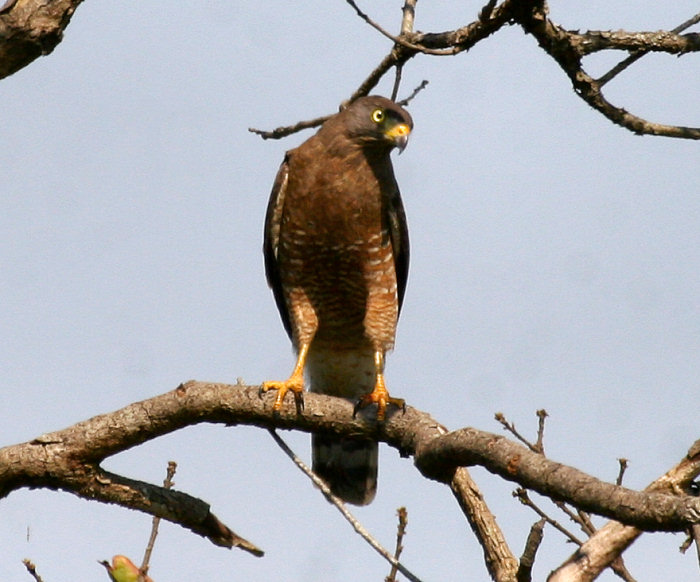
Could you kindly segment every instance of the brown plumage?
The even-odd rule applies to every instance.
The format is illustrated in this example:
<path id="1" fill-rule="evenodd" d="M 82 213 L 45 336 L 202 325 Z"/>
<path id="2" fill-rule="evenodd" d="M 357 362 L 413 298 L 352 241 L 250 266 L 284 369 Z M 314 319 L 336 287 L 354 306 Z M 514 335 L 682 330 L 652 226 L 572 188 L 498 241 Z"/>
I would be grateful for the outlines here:
<path id="1" fill-rule="evenodd" d="M 389 397 L 383 378 L 384 354 L 393 348 L 397 321 L 408 274 L 408 235 L 404 213 L 389 154 L 394 147 L 404 148 L 413 123 L 409 114 L 398 105 L 382 97 L 372 96 L 359 99 L 326 121 L 316 134 L 286 155 L 275 180 L 265 220 L 264 253 L 267 279 L 273 291 L 281 317 L 298 355 L 295 368 L 288 381 L 263 383 L 263 390 L 278 390 L 274 410 L 279 410 L 286 392 L 292 390 L 299 410 L 302 404 L 303 374 L 306 370 L 311 391 L 359 400 L 357 408 L 376 402 L 378 420 L 383 421 L 387 404 L 403 405 L 403 401 Z M 352 503 L 367 504 L 373 499 L 376 489 L 378 443 L 315 434 L 312 441 L 314 471 L 327 481 L 334 493 Z"/>

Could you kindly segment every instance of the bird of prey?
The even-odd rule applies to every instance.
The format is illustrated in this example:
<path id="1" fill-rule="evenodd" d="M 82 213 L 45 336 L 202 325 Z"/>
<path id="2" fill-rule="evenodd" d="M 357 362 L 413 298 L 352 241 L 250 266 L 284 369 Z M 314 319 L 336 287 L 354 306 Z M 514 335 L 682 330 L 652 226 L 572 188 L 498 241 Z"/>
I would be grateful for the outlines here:
<path id="1" fill-rule="evenodd" d="M 388 404 L 404 407 L 403 400 L 390 397 L 384 381 L 384 356 L 394 345 L 396 327 L 406 285 L 409 259 L 408 234 L 404 211 L 390 158 L 392 148 L 404 149 L 413 126 L 411 116 L 402 107 L 383 97 L 371 96 L 358 99 L 327 120 L 313 137 L 287 153 L 275 180 L 267 210 L 264 232 L 264 253 L 267 281 L 271 287 L 286 330 L 297 354 L 296 364 L 288 380 L 265 382 L 261 390 L 278 390 L 273 409 L 279 412 L 286 392 L 292 391 L 297 407 L 301 411 L 305 371 L 312 391 L 357 400 L 356 410 L 370 404 L 377 404 L 377 420 L 383 422 Z M 360 506 L 371 502 L 376 492 L 378 445 L 375 441 L 316 435 L 312 437 L 313 469 L 340 498 Z"/>

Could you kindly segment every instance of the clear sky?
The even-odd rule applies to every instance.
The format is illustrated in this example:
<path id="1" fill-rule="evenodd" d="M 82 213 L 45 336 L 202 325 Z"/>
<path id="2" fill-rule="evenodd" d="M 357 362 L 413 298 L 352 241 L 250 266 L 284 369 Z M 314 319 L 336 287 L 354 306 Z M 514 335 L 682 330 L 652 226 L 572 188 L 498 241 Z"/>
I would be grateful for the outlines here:
<path id="1" fill-rule="evenodd" d="M 0 445 L 16 443 L 172 389 L 187 379 L 253 383 L 286 377 L 294 360 L 264 276 L 261 249 L 263 219 L 270 188 L 283 154 L 311 133 L 276 142 L 262 140 L 246 131 L 251 126 L 267 129 L 335 111 L 391 47 L 343 2 L 88 2 L 81 4 L 56 52 L 1 82 L 0 341 Z M 617 457 L 630 459 L 625 484 L 640 489 L 679 461 L 698 435 L 700 391 L 700 207 L 697 142 L 635 136 L 604 119 L 576 97 L 562 71 L 518 28 L 509 28 L 456 58 L 417 57 L 404 69 L 404 96 L 424 78 L 431 84 L 409 107 L 416 125 L 409 146 L 394 162 L 410 225 L 413 262 L 396 347 L 386 363 L 389 390 L 453 428 L 468 426 L 501 432 L 492 415 L 500 410 L 525 433 L 534 434 L 537 408 L 547 408 L 546 448 L 550 457 L 611 481 L 617 476 Z M 161 483 L 168 460 L 178 461 L 177 488 L 206 500 L 223 521 L 266 551 L 264 559 L 218 548 L 175 525 L 163 523 L 150 569 L 155 581 L 382 580 L 390 570 L 288 460 L 262 429 L 200 425 L 107 460 L 105 467 L 131 477 Z M 53 492 L 23 490 L 0 502 L 0 581 L 29 580 L 20 560 L 31 557 L 46 581 L 107 579 L 96 561 L 122 552 L 139 562 L 150 530 L 151 517 Z M 378 498 L 355 514 L 386 547 L 394 548 L 397 507 L 406 505 L 409 519 L 403 562 L 426 581 L 487 580 L 481 552 L 448 488 L 421 478 L 410 461 L 382 446 Z M 647 57 L 608 87 L 613 102 L 654 121 L 700 126 L 698 55 Z M 551 18 L 572 29 L 670 29 L 694 14 L 697 3 L 551 1 Z M 697 580 L 697 559 L 677 552 L 683 535 L 645 535 L 624 557 L 639 581 Z M 513 486 L 475 468 L 475 476 L 517 555 L 536 516 L 511 498 Z M 418 2 L 416 29 L 438 31 L 463 25 L 475 17 L 482 3 Z M 540 580 L 575 549 L 549 528 L 535 573 Z M 363 7 L 388 28 L 398 30 L 401 1 Z M 308 435 L 284 434 L 292 446 L 308 460 Z M 594 73 L 601 73 L 619 57 L 606 55 L 590 61 Z M 388 79 L 376 92 L 390 93 Z"/>

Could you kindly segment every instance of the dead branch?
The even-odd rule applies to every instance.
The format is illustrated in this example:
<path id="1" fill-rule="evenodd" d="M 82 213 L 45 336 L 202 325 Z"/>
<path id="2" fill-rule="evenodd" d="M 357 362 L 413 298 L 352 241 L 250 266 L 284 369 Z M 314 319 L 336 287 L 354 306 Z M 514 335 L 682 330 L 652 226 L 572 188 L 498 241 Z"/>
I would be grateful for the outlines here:
<path id="1" fill-rule="evenodd" d="M 187 494 L 103 471 L 98 465 L 107 457 L 183 427 L 205 422 L 233 425 L 239 424 L 375 438 L 392 446 L 404 456 L 412 455 L 422 474 L 449 484 L 483 545 L 495 580 L 514 580 L 518 565 L 482 498 L 463 466 L 478 464 L 492 472 L 552 498 L 565 500 L 573 505 L 651 531 L 684 531 L 700 520 L 700 499 L 686 493 L 688 484 L 700 473 L 700 451 L 689 457 L 642 493 L 600 481 L 571 467 L 551 461 L 504 437 L 470 428 L 448 432 L 428 414 L 409 407 L 405 413 L 395 412 L 382 424 L 375 423 L 370 410 L 353 417 L 353 404 L 347 400 L 307 393 L 304 411 L 298 415 L 290 402 L 277 417 L 272 414 L 270 398 L 259 396 L 259 386 L 212 384 L 192 381 L 164 394 L 82 422 L 62 430 L 40 436 L 34 440 L 0 449 L 0 498 L 22 487 L 39 487 L 67 491 L 84 498 L 113 503 L 167 519 L 204 536 L 217 545 L 239 547 L 260 556 L 261 551 L 229 529 L 214 516 L 206 503 Z M 603 527 L 582 548 L 605 534 Z"/>
<path id="2" fill-rule="evenodd" d="M 532 526 L 526 541 L 525 547 L 521 557 L 517 577 L 517 582 L 531 582 L 532 578 L 531 573 L 537 551 L 544 537 L 544 527 L 546 520 L 542 518 Z"/>
<path id="3" fill-rule="evenodd" d="M 405 535 L 407 524 L 407 511 L 405 507 L 400 507 L 397 511 L 398 520 L 396 544 L 393 556 L 397 563 L 403 550 L 403 539 Z M 396 576 L 398 572 L 397 566 L 392 565 L 389 575 L 385 578 L 385 582 L 396 582 Z"/>
<path id="4" fill-rule="evenodd" d="M 317 127 L 323 124 L 331 115 L 330 114 L 310 120 L 304 121 L 288 126 L 281 126 L 269 131 L 252 128 L 247 129 L 249 132 L 257 134 L 265 140 L 270 139 L 279 139 L 306 129 Z"/>
<path id="5" fill-rule="evenodd" d="M 36 570 L 36 567 L 32 561 L 28 559 L 23 559 L 23 563 L 30 575 L 34 578 L 35 582 L 43 582 L 43 580 Z"/>
<path id="6" fill-rule="evenodd" d="M 628 466 L 628 460 L 624 458 L 618 458 L 619 466 L 619 470 L 616 482 L 617 485 L 622 485 L 624 474 Z"/>
<path id="7" fill-rule="evenodd" d="M 570 541 L 579 546 L 583 543 L 580 539 L 556 520 L 547 515 L 545 511 L 540 508 L 537 504 L 533 502 L 526 489 L 518 488 L 513 494 L 522 504 L 530 508 L 540 517 L 540 521 L 544 521 L 556 529 L 566 537 Z"/>
<path id="8" fill-rule="evenodd" d="M 484 553 L 484 562 L 493 581 L 500 582 L 512 582 L 516 580 L 518 561 L 509 547 L 501 530 L 486 503 L 479 489 L 466 468 L 460 467 L 455 471 L 450 485 L 451 489 L 461 508 Z"/>
<path id="9" fill-rule="evenodd" d="M 51 53 L 62 39 L 64 29 L 67 27 L 75 10 L 82 0 L 56 0 L 49 2 L 42 0 L 8 0 L 0 9 L 0 79 L 5 78 L 31 63 L 37 58 Z"/>
<path id="10" fill-rule="evenodd" d="M 337 508 L 346 520 L 355 530 L 375 551 L 392 565 L 392 567 L 401 572 L 412 582 L 421 582 L 421 580 L 398 561 L 398 555 L 392 556 L 366 529 L 348 509 L 344 502 L 338 497 L 332 493 L 331 488 L 302 461 L 273 429 L 269 429 L 269 433 L 278 445 L 295 464 L 314 484 L 319 489 L 329 502 Z"/>
<path id="11" fill-rule="evenodd" d="M 494 415 L 494 419 L 502 425 L 504 430 L 510 433 L 521 443 L 533 452 L 536 453 L 543 454 L 543 448 L 540 443 L 532 443 L 518 431 L 514 423 L 509 422 L 502 412 L 498 412 Z M 541 434 L 543 437 L 543 417 L 540 417 Z"/>
<path id="12" fill-rule="evenodd" d="M 692 139 L 700 139 L 700 128 L 667 125 L 648 121 L 610 103 L 602 94 L 602 86 L 615 75 L 597 81 L 587 73 L 582 65 L 583 57 L 604 50 L 617 50 L 645 54 L 649 52 L 661 52 L 677 55 L 700 51 L 700 33 L 678 34 L 682 30 L 700 19 L 695 16 L 672 31 L 640 32 L 614 31 L 591 31 L 584 33 L 566 30 L 549 19 L 546 4 L 543 0 L 504 0 L 500 5 L 490 2 L 482 9 L 478 20 L 454 30 L 437 33 L 410 33 L 393 37 L 381 29 L 380 32 L 395 42 L 393 53 L 401 53 L 401 62 L 384 59 L 383 63 L 363 85 L 361 90 L 370 90 L 392 66 L 401 66 L 409 59 L 419 54 L 447 56 L 464 52 L 507 24 L 516 23 L 527 33 L 533 35 L 542 49 L 555 60 L 570 79 L 577 95 L 613 122 L 635 133 Z M 367 15 L 362 14 L 362 18 L 377 28 Z"/>
<path id="13" fill-rule="evenodd" d="M 147 575 L 150 567 L 150 560 L 158 533 L 161 518 L 156 516 L 157 517 L 153 517 L 151 533 L 147 544 L 139 571 L 139 582 Z M 175 474 L 177 467 L 176 461 L 169 461 L 167 470 L 166 477 L 163 483 L 163 487 L 168 490 L 172 488 L 174 484 L 172 480 Z"/>
<path id="14" fill-rule="evenodd" d="M 670 125 L 648 121 L 608 101 L 602 93 L 602 87 L 622 70 L 649 52 L 660 52 L 677 55 L 700 51 L 700 33 L 680 33 L 689 26 L 700 21 L 700 15 L 696 15 L 671 31 L 589 31 L 584 33 L 564 29 L 549 19 L 546 3 L 542 0 L 503 0 L 500 4 L 491 0 L 481 9 L 475 21 L 450 31 L 421 33 L 413 31 L 415 0 L 406 1 L 403 6 L 401 33 L 393 36 L 359 8 L 354 0 L 345 0 L 363 20 L 392 42 L 392 49 L 351 96 L 349 102 L 368 94 L 391 69 L 395 68 L 398 82 L 402 68 L 407 61 L 420 54 L 431 56 L 452 56 L 464 52 L 506 25 L 517 24 L 528 34 L 532 34 L 542 49 L 556 61 L 571 81 L 577 95 L 611 121 L 635 133 L 700 140 L 700 128 Z M 12 74 L 40 56 L 49 54 L 62 39 L 63 32 L 81 0 L 58 0 L 51 2 L 36 0 L 7 0 L 0 10 L 0 79 Z M 582 61 L 585 56 L 604 50 L 617 50 L 631 53 L 621 64 L 599 79 L 595 79 L 585 71 Z M 325 116 L 269 131 L 250 129 L 265 139 L 277 139 L 298 131 L 322 124 Z"/>
<path id="15" fill-rule="evenodd" d="M 599 86 L 601 87 L 638 60 L 647 54 L 650 51 L 642 49 L 642 50 L 633 51 L 629 56 L 620 62 L 598 79 Z M 672 33 L 680 33 L 697 23 L 700 22 L 700 12 L 694 16 L 678 26 L 671 30 Z"/>
<path id="16" fill-rule="evenodd" d="M 424 475 L 446 483 L 445 472 L 455 465 L 462 466 L 481 465 L 493 473 L 553 499 L 567 502 L 580 509 L 615 519 L 647 531 L 682 531 L 692 524 L 700 521 L 700 500 L 687 495 L 680 497 L 654 491 L 639 492 L 598 480 L 575 469 L 550 460 L 500 436 L 470 428 L 463 428 L 420 444 L 415 455 L 415 463 Z"/>
<path id="17" fill-rule="evenodd" d="M 614 48 L 620 50 L 639 48 L 639 43 L 633 39 L 646 38 L 651 50 L 676 54 L 700 49 L 697 39 L 698 35 L 679 35 L 672 33 L 657 34 L 653 33 L 579 33 L 565 30 L 548 19 L 545 2 L 522 2 L 521 10 L 514 12 L 514 17 L 526 32 L 533 35 L 541 48 L 551 56 L 568 76 L 577 95 L 613 122 L 637 134 L 645 134 L 688 139 L 700 139 L 700 128 L 667 125 L 648 121 L 610 103 L 602 93 L 602 84 L 589 75 L 582 66 L 582 59 L 585 55 L 601 50 Z"/>
<path id="18" fill-rule="evenodd" d="M 640 529 L 612 521 L 601 528 L 592 536 L 561 566 L 550 575 L 547 582 L 565 582 L 569 580 L 576 580 L 582 582 L 588 582 L 593 580 L 609 565 L 617 558 L 643 533 Z M 644 492 L 660 491 L 677 493 L 686 491 L 700 472 L 700 440 L 695 442 L 681 462 L 647 487 Z"/>

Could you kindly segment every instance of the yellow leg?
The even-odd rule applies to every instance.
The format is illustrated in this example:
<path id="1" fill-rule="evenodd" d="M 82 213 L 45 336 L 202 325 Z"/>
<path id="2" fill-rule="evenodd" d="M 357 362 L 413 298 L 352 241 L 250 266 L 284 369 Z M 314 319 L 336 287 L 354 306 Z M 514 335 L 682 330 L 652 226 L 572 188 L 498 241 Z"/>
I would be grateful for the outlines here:
<path id="1" fill-rule="evenodd" d="M 373 403 L 377 403 L 377 421 L 382 422 L 385 418 L 386 406 L 391 403 L 405 411 L 405 401 L 402 399 L 390 397 L 385 384 L 384 375 L 384 355 L 382 351 L 377 350 L 374 355 L 376 380 L 374 388 L 372 392 L 361 397 L 357 403 L 354 410 L 354 415 L 362 408 Z"/>
<path id="2" fill-rule="evenodd" d="M 296 363 L 293 372 L 287 380 L 283 381 L 268 381 L 263 383 L 261 387 L 261 392 L 266 392 L 270 390 L 277 390 L 277 393 L 273 408 L 274 413 L 279 413 L 285 396 L 288 391 L 292 391 L 294 397 L 297 413 L 301 415 L 304 405 L 303 401 L 304 383 L 303 373 L 306 359 L 308 354 L 309 344 L 302 344 L 299 350 Z"/>

